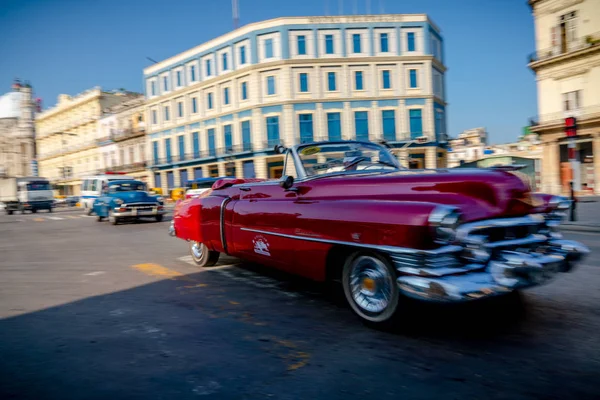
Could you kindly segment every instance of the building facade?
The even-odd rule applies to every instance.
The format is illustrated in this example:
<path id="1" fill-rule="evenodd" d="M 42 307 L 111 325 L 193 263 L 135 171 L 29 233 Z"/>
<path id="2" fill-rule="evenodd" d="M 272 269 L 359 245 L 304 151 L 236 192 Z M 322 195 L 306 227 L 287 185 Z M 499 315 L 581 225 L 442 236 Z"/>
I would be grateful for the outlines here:
<path id="1" fill-rule="evenodd" d="M 248 25 L 144 69 L 148 147 L 154 184 L 166 190 L 180 186 L 193 177 L 222 176 L 277 178 L 282 174 L 283 160 L 271 150 L 277 144 L 291 145 L 309 141 L 352 139 L 377 141 L 386 140 L 404 162 L 415 168 L 445 166 L 446 113 L 443 42 L 438 28 L 424 15 L 381 15 L 375 16 L 301 17 L 275 19 Z"/>
<path id="2" fill-rule="evenodd" d="M 538 96 L 538 115 L 531 120 L 531 131 L 539 134 L 543 143 L 542 172 L 542 190 L 556 194 L 569 192 L 569 182 L 573 181 L 576 191 L 600 193 L 600 89 L 600 14 L 600 2 L 596 0 L 529 0 L 535 23 L 536 52 L 529 57 L 529 66 L 536 75 Z M 574 169 L 569 162 L 568 139 L 564 133 L 565 119 L 569 117 L 575 117 L 578 125 Z"/>
<path id="3" fill-rule="evenodd" d="M 488 136 L 485 128 L 475 128 L 473 129 L 466 130 L 459 134 L 457 138 L 449 140 L 449 148 L 447 166 L 450 168 L 460 166 L 462 163 L 475 161 L 483 157 L 488 143 Z"/>
<path id="4" fill-rule="evenodd" d="M 140 180 L 148 182 L 148 174 L 146 160 L 146 137 L 144 116 L 145 112 L 145 98 L 140 95 L 122 103 L 116 105 L 107 110 L 106 115 L 99 120 L 97 142 L 100 147 L 102 166 L 102 172 L 114 171 L 123 172 Z"/>
<path id="5" fill-rule="evenodd" d="M 37 175 L 36 166 L 31 163 L 35 161 L 35 141 L 34 116 L 37 105 L 32 96 L 32 87 L 29 83 L 22 84 L 16 79 L 12 86 L 12 91 L 0 97 L 0 177 L 14 177 L 33 176 Z"/>
<path id="6" fill-rule="evenodd" d="M 104 114 L 106 109 L 130 98 L 132 94 L 117 92 L 106 92 L 97 87 L 72 97 L 65 94 L 59 95 L 58 102 L 55 106 L 40 113 L 36 118 L 36 140 L 37 144 L 40 175 L 49 179 L 62 195 L 79 195 L 82 177 L 98 173 L 102 168 L 99 148 L 97 144 L 98 126 L 98 120 Z"/>

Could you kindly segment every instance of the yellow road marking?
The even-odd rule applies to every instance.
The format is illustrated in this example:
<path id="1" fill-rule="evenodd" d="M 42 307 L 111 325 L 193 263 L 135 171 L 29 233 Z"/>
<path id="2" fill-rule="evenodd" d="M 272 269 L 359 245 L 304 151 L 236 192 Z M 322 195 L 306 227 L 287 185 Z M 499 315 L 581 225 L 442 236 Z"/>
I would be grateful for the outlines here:
<path id="1" fill-rule="evenodd" d="M 238 305 L 241 303 L 234 301 L 229 301 L 230 304 L 234 305 Z"/>
<path id="2" fill-rule="evenodd" d="M 42 218 L 41 218 L 34 218 L 33 221 L 40 222 L 42 222 L 46 220 Z"/>
<path id="3" fill-rule="evenodd" d="M 137 264 L 130 267 L 151 276 L 155 276 L 172 279 L 184 280 L 188 281 L 195 282 L 194 280 L 187 277 L 183 274 L 177 271 L 169 269 L 157 264 L 148 263 L 144 264 Z"/>

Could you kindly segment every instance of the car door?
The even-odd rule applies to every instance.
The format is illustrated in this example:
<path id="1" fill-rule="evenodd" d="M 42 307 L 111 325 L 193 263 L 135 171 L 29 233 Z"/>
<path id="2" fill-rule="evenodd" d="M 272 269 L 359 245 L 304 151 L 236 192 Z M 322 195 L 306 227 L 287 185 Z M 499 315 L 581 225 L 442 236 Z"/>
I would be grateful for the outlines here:
<path id="1" fill-rule="evenodd" d="M 233 203 L 232 224 L 233 247 L 238 255 L 244 258 L 276 267 L 294 273 L 295 244 L 296 240 L 289 236 L 293 234 L 297 213 L 294 212 L 294 202 L 298 196 L 292 191 L 287 191 L 280 187 L 277 181 L 243 185 L 239 187 L 239 199 Z"/>

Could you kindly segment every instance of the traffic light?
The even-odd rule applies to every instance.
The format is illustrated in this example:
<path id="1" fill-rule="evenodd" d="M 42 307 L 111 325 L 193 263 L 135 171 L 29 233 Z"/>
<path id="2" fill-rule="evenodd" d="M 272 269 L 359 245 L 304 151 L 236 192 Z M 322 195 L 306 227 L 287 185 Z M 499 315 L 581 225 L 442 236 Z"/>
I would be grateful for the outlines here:
<path id="1" fill-rule="evenodd" d="M 577 134 L 577 122 L 575 117 L 569 117 L 565 118 L 565 133 L 567 137 L 575 137 Z"/>

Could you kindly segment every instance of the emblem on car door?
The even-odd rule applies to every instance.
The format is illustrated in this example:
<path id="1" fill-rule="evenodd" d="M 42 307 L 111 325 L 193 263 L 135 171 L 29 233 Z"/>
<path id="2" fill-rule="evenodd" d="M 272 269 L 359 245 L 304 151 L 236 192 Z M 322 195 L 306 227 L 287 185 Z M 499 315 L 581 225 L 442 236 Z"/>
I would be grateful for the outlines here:
<path id="1" fill-rule="evenodd" d="M 262 255 L 269 256 L 271 255 L 269 249 L 269 244 L 266 238 L 260 235 L 255 237 L 253 241 L 252 241 L 254 245 L 254 252 Z"/>

